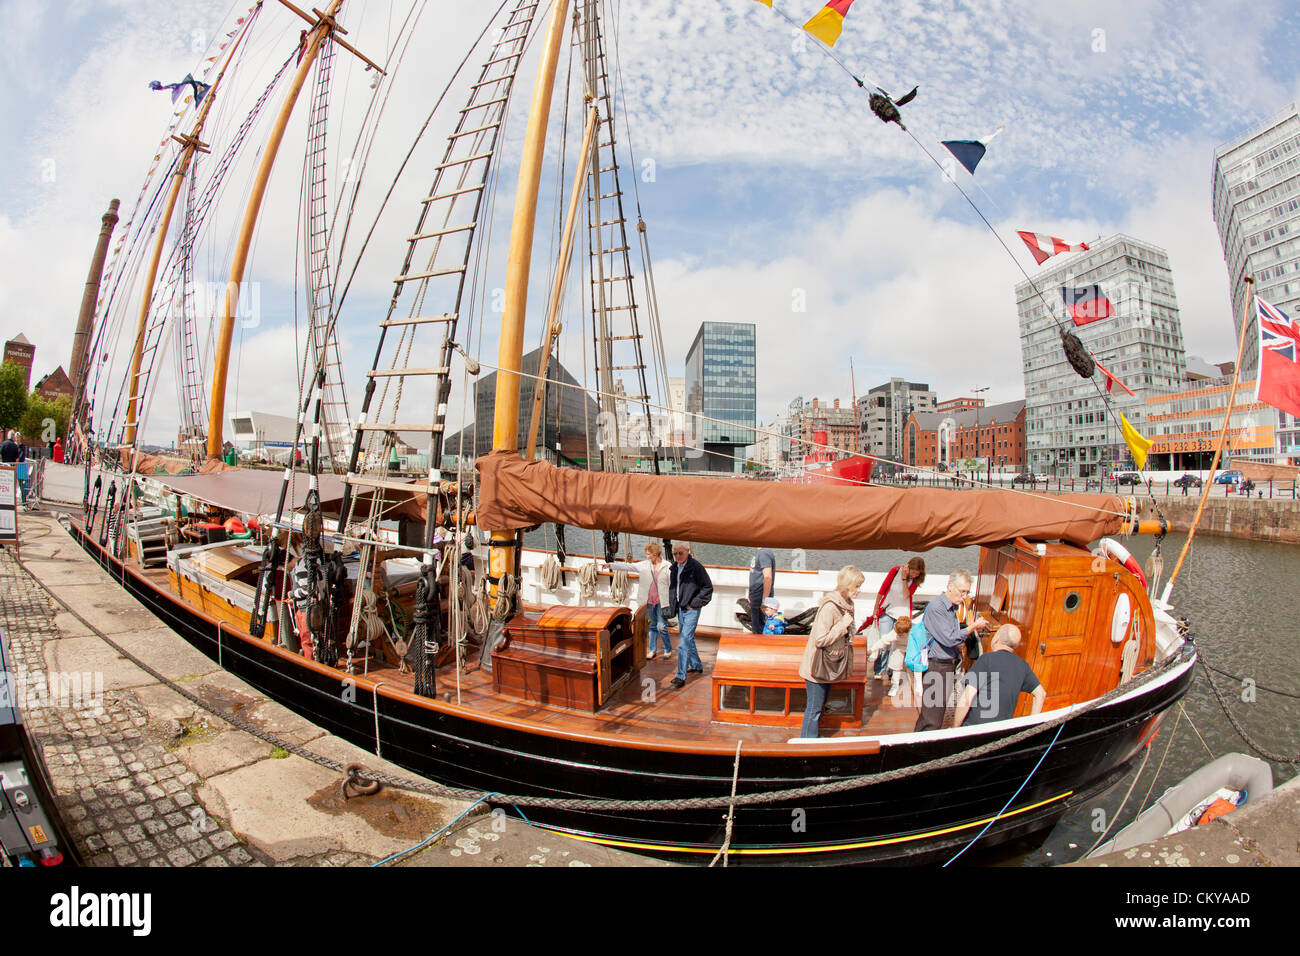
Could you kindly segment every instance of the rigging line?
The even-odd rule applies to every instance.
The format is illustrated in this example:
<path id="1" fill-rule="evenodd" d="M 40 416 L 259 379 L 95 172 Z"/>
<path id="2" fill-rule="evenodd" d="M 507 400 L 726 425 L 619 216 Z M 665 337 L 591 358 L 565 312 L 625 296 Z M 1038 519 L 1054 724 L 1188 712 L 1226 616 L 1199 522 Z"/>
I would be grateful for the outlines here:
<path id="1" fill-rule="evenodd" d="M 372 97 L 358 132 L 357 141 L 350 158 L 354 158 L 360 153 L 362 158 L 349 202 L 337 255 L 341 267 L 343 261 L 350 228 L 371 154 L 374 148 L 380 126 L 394 86 L 394 81 L 399 72 L 427 4 L 422 0 L 419 14 L 414 14 L 415 6 L 411 8 L 389 52 L 388 62 L 392 64 L 388 71 L 388 82 L 379 81 L 385 90 L 373 122 L 368 122 L 378 96 Z M 331 230 L 335 229 L 344 201 L 345 191 L 341 191 L 337 199 Z M 401 43 L 401 53 L 397 52 L 397 45 Z M 390 5 L 390 32 L 391 28 L 391 9 Z M 364 138 L 366 146 L 361 146 Z M 395 54 L 397 58 L 393 64 Z"/>
<path id="2" fill-rule="evenodd" d="M 1240 682 L 1247 680 L 1254 681 L 1254 678 L 1247 678 L 1210 665 L 1202 659 L 1202 666 L 1222 676 L 1227 677 Z M 1298 694 L 1270 687 L 1257 683 L 1253 683 L 1254 689 L 1261 690 L 1281 696 L 1293 699 L 1300 699 L 1300 694 Z"/>
<path id="3" fill-rule="evenodd" d="M 981 831 L 972 838 L 969 843 L 943 864 L 945 868 L 953 863 L 968 849 L 975 844 L 978 840 L 1008 809 L 1036 772 L 1057 741 L 1064 727 L 1064 721 L 1057 728 L 1057 732 L 1033 768 L 1017 790 L 993 819 L 988 822 Z"/>
<path id="4" fill-rule="evenodd" d="M 477 48 L 509 1 L 503 0 L 490 17 L 481 32 L 460 63 L 435 101 L 402 161 L 379 206 L 374 219 L 358 253 L 351 272 L 338 298 L 338 305 L 340 309 L 346 298 L 359 267 L 362 258 L 379 224 L 380 219 L 408 164 L 442 102 Z"/>
<path id="5" fill-rule="evenodd" d="M 1147 802 L 1159 777 L 1169 753 L 1176 735 L 1176 731 L 1185 713 L 1184 701 L 1180 700 L 1179 705 L 1179 713 L 1176 719 L 1175 724 L 1170 733 L 1165 752 L 1157 769 L 1150 782 L 1147 790 L 1139 806 L 1139 815 L 1148 807 Z"/>
<path id="6" fill-rule="evenodd" d="M 1128 518 L 1129 514 L 1013 487 L 1008 489 L 971 478 L 970 485 L 1075 507 L 1100 514 L 1106 514 Z M 840 447 L 785 435 L 759 426 L 743 426 L 747 429 L 768 437 L 787 438 L 792 441 L 813 448 L 841 452 L 850 451 Z M 590 395 L 617 398 L 616 394 L 589 388 L 586 384 L 586 354 L 584 341 L 584 384 L 575 384 L 547 377 L 544 383 L 548 385 L 580 390 Z M 916 466 L 868 453 L 857 453 L 878 463 L 895 465 L 909 471 L 918 471 Z M 734 425 L 735 422 L 692 412 L 682 412 L 687 416 L 699 422 Z M 759 463 L 757 459 L 752 459 L 715 452 L 719 456 L 738 461 Z M 513 372 L 522 378 L 541 379 L 539 375 L 518 370 Z M 500 367 L 480 360 L 481 368 L 500 371 Z M 871 483 L 847 478 L 839 478 L 843 482 L 867 485 Z M 652 405 L 659 410 L 666 410 L 664 406 Z M 584 311 L 583 336 L 586 332 Z M 584 417 L 588 414 L 584 402 Z M 590 427 L 588 419 L 587 427 L 589 435 Z M 590 445 L 587 452 L 590 459 Z"/>
<path id="7" fill-rule="evenodd" d="M 1121 815 L 1150 757 L 1150 747 L 1148 746 L 1145 750 L 1142 762 L 1134 776 L 1129 788 L 1115 813 L 1111 817 L 1107 825 L 1094 843 L 1079 859 L 1087 859 L 1102 843 L 1109 832 Z M 1169 749 L 1167 745 L 1166 757 Z"/>
<path id="8" fill-rule="evenodd" d="M 993 235 L 1016 267 L 1020 271 L 1062 333 L 1069 330 L 1047 301 L 1037 284 L 1029 275 L 982 211 L 955 179 L 946 175 L 943 166 L 911 130 L 903 130 L 958 191 Z M 861 87 L 869 83 L 882 92 L 883 88 L 868 77 L 865 82 L 828 46 L 814 38 L 818 47 Z M 1104 408 L 1116 425 L 1120 425 L 1109 397 L 1094 376 L 1088 378 L 1103 403 Z M 772 6 L 773 12 L 801 31 L 803 28 L 782 11 Z M 1163 514 L 1152 493 L 1151 501 L 1159 513 Z"/>

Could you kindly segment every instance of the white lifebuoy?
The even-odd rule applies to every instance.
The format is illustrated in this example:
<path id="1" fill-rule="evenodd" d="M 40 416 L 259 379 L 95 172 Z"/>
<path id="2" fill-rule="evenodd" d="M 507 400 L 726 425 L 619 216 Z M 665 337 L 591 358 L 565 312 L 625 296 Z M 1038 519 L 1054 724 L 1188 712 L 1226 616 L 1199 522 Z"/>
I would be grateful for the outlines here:
<path id="1" fill-rule="evenodd" d="M 1099 551 L 1120 563 L 1136 577 L 1144 589 L 1148 586 L 1145 575 L 1136 561 L 1125 547 L 1111 538 L 1104 538 L 1099 541 Z"/>

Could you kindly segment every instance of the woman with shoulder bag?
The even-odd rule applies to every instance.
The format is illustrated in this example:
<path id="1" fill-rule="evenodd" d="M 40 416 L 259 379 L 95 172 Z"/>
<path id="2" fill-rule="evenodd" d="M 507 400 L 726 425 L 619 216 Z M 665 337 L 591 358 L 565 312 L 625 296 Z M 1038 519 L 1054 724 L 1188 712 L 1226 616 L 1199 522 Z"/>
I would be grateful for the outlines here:
<path id="1" fill-rule="evenodd" d="M 806 682 L 806 705 L 800 737 L 819 737 L 819 723 L 832 685 L 849 677 L 854 669 L 852 645 L 854 617 L 853 600 L 859 592 L 865 576 L 856 566 L 846 566 L 839 571 L 835 590 L 826 595 L 819 606 L 799 668 L 799 674 Z"/>

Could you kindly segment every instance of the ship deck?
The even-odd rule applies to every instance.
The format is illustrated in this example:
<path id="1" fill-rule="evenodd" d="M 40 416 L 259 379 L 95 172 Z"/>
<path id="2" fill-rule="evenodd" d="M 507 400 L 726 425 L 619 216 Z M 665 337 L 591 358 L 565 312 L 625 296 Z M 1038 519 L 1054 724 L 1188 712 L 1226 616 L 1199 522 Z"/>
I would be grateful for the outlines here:
<path id="1" fill-rule="evenodd" d="M 799 726 L 760 726 L 712 720 L 712 675 L 719 645 L 719 632 L 714 628 L 697 633 L 697 649 L 705 670 L 702 674 L 691 674 L 685 687 L 675 689 L 670 682 L 675 674 L 677 635 L 673 632 L 674 656 L 666 662 L 661 656 L 645 662 L 638 673 L 624 683 L 598 712 L 590 713 L 525 701 L 495 691 L 492 674 L 474 665 L 459 670 L 453 661 L 437 669 L 439 697 L 498 718 L 521 721 L 559 733 L 642 738 L 645 742 L 732 746 L 737 739 L 747 745 L 774 746 L 799 736 Z M 863 724 L 836 731 L 823 726 L 822 737 L 859 737 L 911 732 L 919 714 L 917 707 L 898 707 L 887 697 L 888 681 L 867 679 L 863 703 Z M 414 675 L 388 665 L 370 668 L 356 675 L 413 694 Z M 164 593 L 170 592 L 166 568 L 143 569 L 131 561 L 130 569 Z M 645 679 L 654 681 L 654 695 L 646 695 Z"/>

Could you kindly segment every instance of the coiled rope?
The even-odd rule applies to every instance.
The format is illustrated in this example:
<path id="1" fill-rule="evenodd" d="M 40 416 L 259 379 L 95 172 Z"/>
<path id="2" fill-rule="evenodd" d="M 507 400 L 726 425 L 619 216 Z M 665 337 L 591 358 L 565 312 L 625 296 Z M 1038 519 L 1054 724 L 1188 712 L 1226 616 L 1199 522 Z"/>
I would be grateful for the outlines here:
<path id="1" fill-rule="evenodd" d="M 578 583 L 581 596 L 584 601 L 588 601 L 594 598 L 597 590 L 598 580 L 598 564 L 593 560 L 581 568 L 578 573 Z"/>
<path id="2" fill-rule="evenodd" d="M 542 585 L 546 590 L 551 591 L 558 589 L 561 583 L 561 572 L 559 564 L 554 555 L 548 555 L 541 566 L 539 573 L 539 578 Z"/>
<path id="3" fill-rule="evenodd" d="M 613 604 L 623 604 L 627 601 L 630 591 L 630 584 L 628 572 L 624 570 L 613 571 L 613 577 L 610 589 L 610 598 Z"/>

